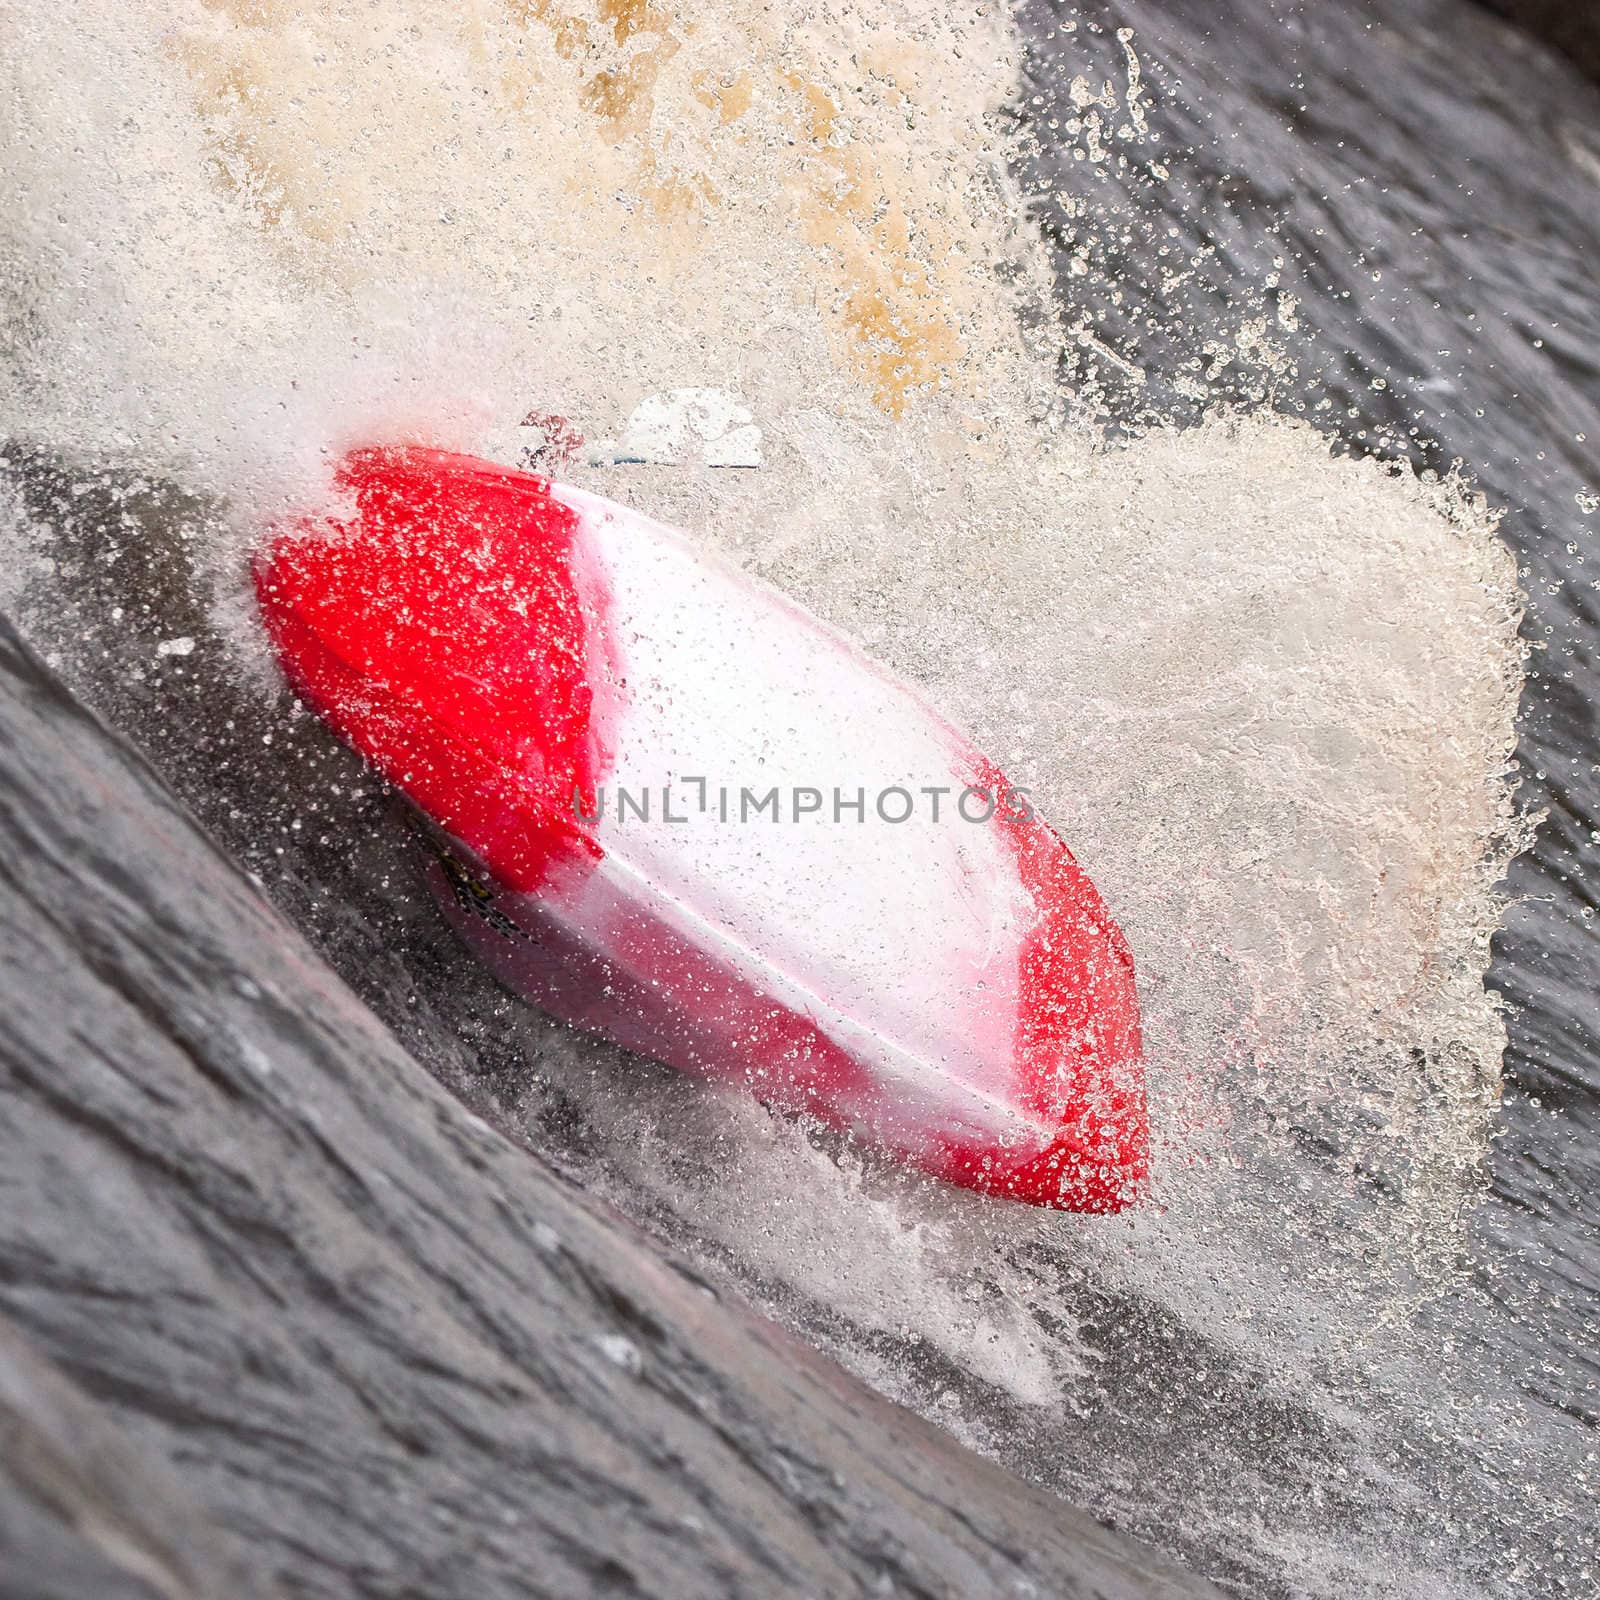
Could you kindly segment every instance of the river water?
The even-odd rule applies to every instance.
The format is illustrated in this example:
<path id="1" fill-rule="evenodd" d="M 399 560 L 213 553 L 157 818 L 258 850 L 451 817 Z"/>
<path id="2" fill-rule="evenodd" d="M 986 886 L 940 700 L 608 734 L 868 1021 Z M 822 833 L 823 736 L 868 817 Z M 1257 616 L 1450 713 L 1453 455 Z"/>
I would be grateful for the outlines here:
<path id="1" fill-rule="evenodd" d="M 2 6 L 16 86 L 6 113 L 4 600 L 71 681 L 132 737 L 414 1051 L 486 1115 L 885 1390 L 1010 1465 L 1249 1595 L 1559 1595 L 1594 1588 L 1600 1078 L 1589 1050 L 1595 929 L 1584 870 L 1600 826 L 1593 661 L 1600 97 L 1555 60 L 1465 3 L 1024 5 L 1010 17 L 869 3 L 792 17 L 738 3 L 709 18 L 644 4 L 268 5 L 104 0 L 69 44 L 20 6 Z M 359 438 L 414 436 L 514 455 L 530 407 L 611 433 L 645 393 L 690 383 L 738 389 L 765 431 L 763 469 L 574 468 L 587 485 L 679 523 L 822 613 L 923 687 L 1036 790 L 1128 929 L 1140 965 L 1160 1146 L 1153 1204 L 1116 1221 L 1044 1216 L 924 1184 L 810 1129 L 554 1028 L 500 992 L 439 926 L 395 804 L 278 689 L 243 592 L 243 558 L 263 523 L 319 493 L 330 453 Z"/>

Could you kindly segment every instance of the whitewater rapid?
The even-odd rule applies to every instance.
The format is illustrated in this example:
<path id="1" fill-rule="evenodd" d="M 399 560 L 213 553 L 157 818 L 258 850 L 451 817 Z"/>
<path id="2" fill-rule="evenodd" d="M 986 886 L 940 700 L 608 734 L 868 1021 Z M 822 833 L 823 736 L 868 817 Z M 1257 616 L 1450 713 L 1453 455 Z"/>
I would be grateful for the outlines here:
<path id="1" fill-rule="evenodd" d="M 566 1036 L 510 1002 L 439 937 L 404 863 L 359 845 L 338 897 L 386 930 L 367 952 L 347 921 L 322 931 L 359 991 L 408 1025 L 447 1077 L 463 1039 L 494 1064 L 492 1095 L 535 1145 L 890 1392 L 1011 1465 L 1188 1554 L 1210 1551 L 1248 1588 L 1279 1572 L 1303 1593 L 1351 1595 L 1374 1569 L 1475 1595 L 1440 1528 L 1432 1471 L 1391 1462 L 1387 1438 L 1428 1435 L 1458 1373 L 1413 1313 L 1460 1283 L 1467 1218 L 1483 1187 L 1505 1023 L 1483 981 L 1505 865 L 1526 834 L 1510 808 L 1513 720 L 1522 668 L 1516 567 L 1470 485 L 1332 455 L 1313 431 L 1260 410 L 1108 441 L 1098 414 L 1143 375 L 1084 335 L 1070 295 L 1058 296 L 1009 164 L 1018 47 L 999 11 L 941 14 L 869 0 L 806 14 L 739 2 L 708 16 L 641 0 L 478 0 L 454 6 L 92 1 L 70 35 L 23 5 L 2 7 L 16 87 L 4 111 L 9 198 L 0 430 L 13 443 L 1 598 L 98 704 L 168 756 L 187 792 L 268 885 L 302 909 L 305 841 L 381 827 L 348 766 L 289 759 L 318 738 L 284 706 L 242 586 L 245 555 L 263 525 L 323 493 L 328 462 L 351 443 L 404 437 L 516 459 L 530 410 L 560 413 L 589 437 L 614 436 L 642 397 L 691 385 L 736 392 L 761 426 L 766 465 L 753 472 L 572 465 L 575 482 L 689 530 L 799 600 L 909 678 L 1031 790 L 1105 893 L 1137 952 L 1159 1143 L 1153 1204 L 1110 1224 L 1002 1208 L 920 1182 L 754 1106 Z M 1114 79 L 1086 66 L 1049 136 L 1082 161 L 1165 181 L 1133 35 Z M 1439 1449 L 1463 1482 L 1517 1434 L 1511 1405 L 1480 1372 L 1475 1419 Z M 1294 309 L 1263 292 L 1212 356 L 1270 368 Z M 187 694 L 230 772 L 182 754 L 164 723 Z M 1075 201 L 1086 293 L 1111 294 L 1092 208 Z M 117 606 L 92 569 L 115 546 Z M 25 462 L 53 462 L 48 494 Z"/>

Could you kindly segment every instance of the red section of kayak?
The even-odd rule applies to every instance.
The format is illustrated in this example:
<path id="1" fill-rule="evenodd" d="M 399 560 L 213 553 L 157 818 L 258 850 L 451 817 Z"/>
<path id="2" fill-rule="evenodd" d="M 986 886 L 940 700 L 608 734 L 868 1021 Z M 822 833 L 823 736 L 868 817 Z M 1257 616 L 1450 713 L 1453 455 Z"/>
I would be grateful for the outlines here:
<path id="1" fill-rule="evenodd" d="M 1015 1050 L 1026 1110 L 1061 1133 L 1048 1151 L 1002 1178 L 1009 1192 L 1034 1204 L 1057 1205 L 1084 1212 L 1118 1211 L 1149 1177 L 1149 1130 L 1141 1061 L 1142 1041 L 1132 952 L 1091 881 L 1054 830 L 1040 818 L 1002 807 L 994 818 L 1015 854 L 1021 881 L 1033 899 L 1036 919 L 1024 936 L 1019 954 L 1019 1009 Z M 1009 792 L 1003 775 L 986 763 L 981 785 L 997 796 Z"/>
<path id="2" fill-rule="evenodd" d="M 595 712 L 595 682 L 605 674 L 603 592 L 575 571 L 576 516 L 537 478 L 465 457 L 417 449 L 372 449 L 350 455 L 336 482 L 355 497 L 354 517 L 304 523 L 278 536 L 255 566 L 256 588 L 267 626 L 296 691 L 388 779 L 482 858 L 502 884 L 532 892 L 556 860 L 599 856 L 599 845 L 574 815 L 574 787 L 591 801 L 606 769 L 606 743 Z"/>

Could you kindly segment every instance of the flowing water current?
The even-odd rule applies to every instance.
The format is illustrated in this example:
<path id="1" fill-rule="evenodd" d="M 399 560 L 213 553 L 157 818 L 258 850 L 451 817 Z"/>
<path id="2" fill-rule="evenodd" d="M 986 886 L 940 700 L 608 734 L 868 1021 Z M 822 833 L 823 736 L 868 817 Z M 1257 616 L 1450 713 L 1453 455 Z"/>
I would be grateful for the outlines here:
<path id="1" fill-rule="evenodd" d="M 379 0 L 88 0 L 72 33 L 6 0 L 5 162 L 0 599 L 69 681 L 128 733 L 415 1053 L 487 1116 L 884 1390 L 1005 1463 L 1249 1595 L 1552 1595 L 1594 1592 L 1600 1306 L 1600 1076 L 1592 1052 L 1600 750 L 1595 704 L 1600 96 L 1555 59 L 1460 0 L 1273 7 L 1266 0 L 970 7 L 730 4 L 706 15 L 644 0 Z M 605 439 L 648 394 L 689 386 L 736 392 L 763 431 L 760 469 L 569 464 L 568 477 L 684 527 L 837 624 L 926 691 L 1036 794 L 1128 930 L 1139 965 L 1158 1146 L 1152 1203 L 1118 1220 L 1043 1215 L 919 1181 L 810 1127 L 561 1030 L 507 996 L 453 943 L 419 885 L 419 854 L 394 801 L 282 691 L 254 620 L 243 573 L 260 529 L 324 493 L 329 459 L 366 438 L 421 438 L 518 460 L 535 411 Z"/>

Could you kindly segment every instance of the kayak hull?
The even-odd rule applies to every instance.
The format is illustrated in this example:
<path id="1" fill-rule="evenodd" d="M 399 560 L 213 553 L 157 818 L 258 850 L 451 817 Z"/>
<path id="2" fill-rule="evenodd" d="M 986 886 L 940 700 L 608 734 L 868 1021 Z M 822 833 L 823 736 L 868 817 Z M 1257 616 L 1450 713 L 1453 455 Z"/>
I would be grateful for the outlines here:
<path id="1" fill-rule="evenodd" d="M 295 690 L 419 808 L 442 840 L 429 879 L 455 929 L 508 986 L 553 1015 L 690 1073 L 744 1086 L 772 1106 L 817 1116 L 946 1180 L 1033 1204 L 1105 1213 L 1130 1203 L 1147 1181 L 1149 1139 L 1132 956 L 1094 887 L 1025 795 L 916 695 L 803 610 L 654 521 L 595 496 L 469 458 L 406 448 L 357 452 L 342 467 L 339 506 L 271 536 L 255 567 L 262 614 Z"/>

